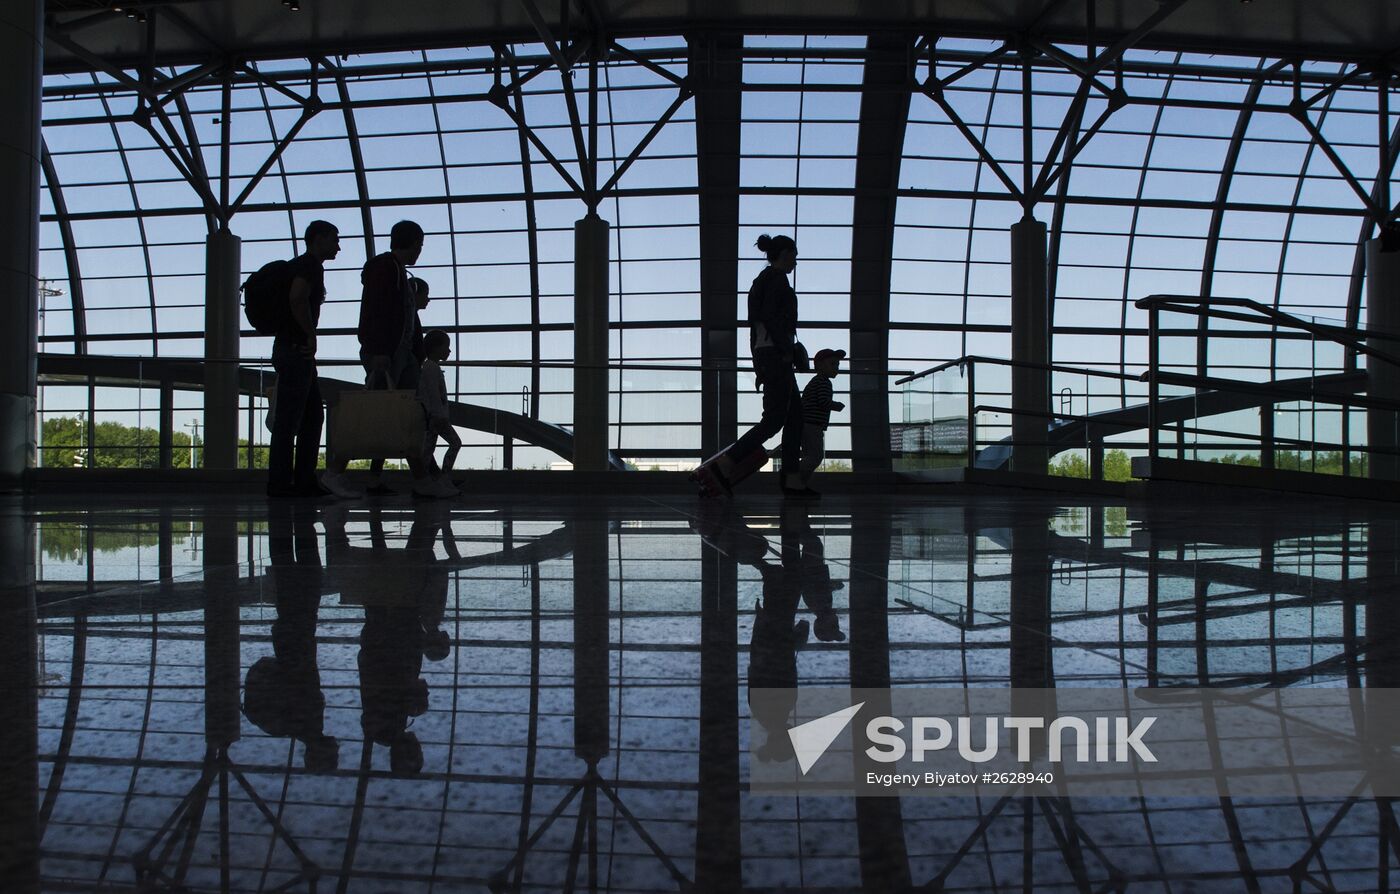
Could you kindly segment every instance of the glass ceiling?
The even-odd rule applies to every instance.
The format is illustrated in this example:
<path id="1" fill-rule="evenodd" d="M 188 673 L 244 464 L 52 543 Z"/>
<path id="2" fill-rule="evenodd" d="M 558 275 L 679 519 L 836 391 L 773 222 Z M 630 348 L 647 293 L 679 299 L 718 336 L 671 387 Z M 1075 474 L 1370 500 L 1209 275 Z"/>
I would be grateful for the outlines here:
<path id="1" fill-rule="evenodd" d="M 1394 116 L 1380 121 L 1378 90 L 1356 78 L 1325 92 L 1350 66 L 1305 63 L 1297 74 L 1273 60 L 1130 51 L 1089 93 L 1072 140 L 1081 147 L 1033 210 L 1049 227 L 1054 361 L 1133 373 L 1146 363 L 1146 318 L 1133 301 L 1162 292 L 1247 297 L 1292 313 L 1355 321 L 1364 317 L 1358 245 L 1375 231 L 1361 198 L 1316 138 L 1289 110 L 1296 97 L 1314 98 L 1306 115 L 1365 192 L 1377 188 L 1379 134 L 1396 134 Z M 459 400 L 496 406 L 568 425 L 573 407 L 567 370 L 489 366 L 505 362 L 566 363 L 572 356 L 573 223 L 586 209 L 551 163 L 485 95 L 494 82 L 492 48 L 353 55 L 320 72 L 321 111 L 310 117 L 233 218 L 245 273 L 298 250 L 297 235 L 315 217 L 330 220 L 342 230 L 342 254 L 329 265 L 320 359 L 353 361 L 360 267 L 400 218 L 417 219 L 429 234 L 417 272 L 433 289 L 423 323 L 450 332 L 458 366 L 450 383 Z M 932 65 L 925 54 L 914 74 L 948 79 L 973 62 L 943 93 L 958 122 L 923 91 L 913 90 L 899 171 L 889 277 L 890 369 L 909 372 L 968 354 L 1010 355 L 1010 226 L 1023 210 L 989 160 L 1020 184 L 1029 122 L 1032 176 L 1039 177 L 1082 81 L 1071 69 L 1041 55 L 1030 66 L 992 42 L 940 41 Z M 43 196 L 41 272 L 52 293 L 44 298 L 41 351 L 190 358 L 203 355 L 203 241 L 214 219 L 168 155 L 134 119 L 133 90 L 98 74 L 47 77 L 43 134 L 50 161 Z M 764 262 L 752 244 L 759 232 L 795 233 L 803 255 L 793 280 L 801 299 L 802 337 L 809 347 L 850 347 L 851 244 L 866 45 L 863 37 L 749 36 L 744 43 L 736 298 L 743 333 L 744 293 Z M 612 225 L 612 361 L 680 365 L 697 371 L 614 373 L 613 447 L 635 456 L 698 455 L 702 335 L 697 140 L 693 99 L 685 101 L 597 209 Z M 678 95 L 675 84 L 650 65 L 684 78 L 689 50 L 683 38 L 625 40 L 633 59 L 614 54 L 601 66 L 597 108 L 600 179 L 605 181 Z M 303 113 L 283 90 L 309 92 L 308 61 L 289 58 L 232 81 L 229 162 L 231 194 L 238 195 Z M 524 84 L 518 111 L 544 146 L 577 178 L 578 160 L 560 74 L 550 68 Z M 210 179 L 221 176 L 222 85 L 203 81 L 168 106 Z M 1271 338 L 1225 340 L 1232 363 L 1258 372 L 1288 365 Z M 547 58 L 539 44 L 510 47 L 519 73 Z M 269 340 L 248 331 L 241 354 L 251 364 L 269 357 Z M 759 404 L 741 385 L 740 423 L 757 419 Z M 827 442 L 837 456 L 850 448 L 843 417 Z M 1085 47 L 1061 47 L 1082 61 Z"/>

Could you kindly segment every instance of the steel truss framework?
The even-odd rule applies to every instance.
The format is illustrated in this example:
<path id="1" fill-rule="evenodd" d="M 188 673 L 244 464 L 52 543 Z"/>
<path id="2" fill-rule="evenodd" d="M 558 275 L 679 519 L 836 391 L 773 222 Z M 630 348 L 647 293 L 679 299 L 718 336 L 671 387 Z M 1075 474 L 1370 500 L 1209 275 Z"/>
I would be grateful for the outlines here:
<path id="1" fill-rule="evenodd" d="M 100 101 L 100 114 L 53 114 L 45 128 L 108 125 L 124 170 L 131 207 L 75 207 L 64 164 L 79 165 L 90 150 L 44 144 L 51 247 L 61 252 L 71 299 L 71 329 L 46 335 L 44 348 L 100 353 L 103 344 L 144 340 L 151 352 L 201 334 L 196 326 L 161 325 L 162 268 L 146 223 L 165 217 L 201 217 L 209 230 L 239 226 L 239 216 L 285 214 L 294 239 L 295 221 L 328 209 L 354 210 L 368 257 L 383 211 L 446 207 L 452 270 L 478 263 L 457 245 L 473 208 L 515 202 L 524 207 L 529 323 L 475 322 L 458 286 L 447 330 L 458 337 L 526 334 L 533 366 L 525 387 L 529 415 L 539 418 L 549 390 L 538 366 L 552 354 L 543 339 L 572 325 L 543 311 L 552 296 L 541 275 L 552 234 L 539 220 L 541 205 L 577 200 L 587 212 L 636 199 L 694 197 L 697 258 L 673 253 L 696 278 L 670 287 L 696 299 L 679 315 L 613 319 L 619 362 L 641 357 L 620 349 L 623 332 L 654 330 L 652 360 L 686 360 L 716 372 L 700 375 L 699 406 L 681 447 L 629 442 L 629 430 L 657 429 L 662 418 L 613 418 L 619 448 L 632 454 L 693 456 L 726 442 L 757 408 L 736 397 L 735 368 L 742 336 L 733 298 L 742 288 L 735 252 L 743 232 L 782 224 L 750 213 L 748 206 L 790 198 L 798 232 L 850 234 L 849 252 L 816 256 L 838 272 L 833 292 L 850 295 L 847 314 L 825 314 L 804 325 L 852 351 L 852 392 L 864 397 L 850 423 L 849 455 L 867 469 L 888 463 L 887 381 L 893 365 L 946 360 L 1010 332 L 995 288 L 978 285 L 979 270 L 1005 268 L 1010 242 L 990 221 L 1039 214 L 1049 217 L 1051 293 L 1060 304 L 1102 302 L 1091 318 L 1052 307 L 1057 359 L 1128 370 L 1139 365 L 1132 343 L 1145 333 L 1129 309 L 1143 275 L 1195 273 L 1200 294 L 1231 291 L 1246 272 L 1273 292 L 1244 296 L 1358 322 L 1361 318 L 1364 242 L 1400 213 L 1391 193 L 1400 135 L 1390 110 L 1394 62 L 1314 63 L 1304 58 L 1228 60 L 1135 51 L 1134 46 L 1184 3 L 1168 0 L 1113 45 L 1049 43 L 1032 28 L 991 43 L 944 40 L 926 33 L 889 34 L 832 45 L 702 33 L 658 42 L 616 39 L 589 9 L 553 29 L 530 0 L 521 0 L 538 30 L 539 43 L 359 59 L 319 55 L 299 61 L 242 58 L 205 34 L 210 61 L 184 69 L 117 69 L 82 48 L 82 26 L 51 26 L 46 38 L 92 66 L 91 79 L 52 78 L 44 90 L 49 108 Z M 441 174 L 441 189 L 377 195 L 366 159 L 360 117 L 425 107 L 432 113 L 439 160 L 418 166 Z M 464 192 L 453 187 L 445 110 L 486 106 L 503 112 L 515 132 L 520 189 Z M 108 281 L 86 258 L 80 227 L 135 220 L 151 330 L 94 323 L 88 306 Z M 344 120 L 331 139 L 347 147 L 355 191 L 351 198 L 308 198 L 286 160 L 292 146 L 320 147 L 313 123 L 328 116 Z M 1308 275 L 1345 280 L 1344 300 L 1298 298 L 1292 254 L 1318 254 L 1317 221 L 1332 219 L 1356 232 L 1323 246 L 1350 245 L 1350 269 L 1309 269 Z M 157 185 L 133 173 L 127 126 L 137 125 L 196 201 L 142 201 Z M 764 109 L 765 97 L 798 96 L 796 150 L 761 146 L 760 128 L 792 121 L 743 113 L 745 99 Z M 801 145 L 827 116 L 821 104 L 856 94 L 853 146 Z M 1199 181 L 1203 170 L 1171 148 L 1197 136 L 1210 145 L 1212 196 L 1163 195 L 1158 178 Z M 1240 185 L 1265 176 L 1242 160 L 1269 140 L 1298 163 L 1267 173 L 1277 191 L 1266 199 Z M 635 121 L 611 109 L 631 91 L 665 93 L 666 106 Z M 637 162 L 671 162 L 695 158 L 695 182 L 636 176 Z M 175 8 L 152 6 L 144 23 L 151 60 L 162 28 L 191 29 Z M 623 241 L 649 224 L 616 220 L 615 269 L 653 257 Z M 1212 122 L 1233 115 L 1229 136 L 1181 133 L 1167 119 L 1185 114 Z M 854 174 L 836 185 L 803 180 L 802 163 L 849 162 Z M 1205 228 L 1163 234 L 1143 218 L 1175 213 L 1209 215 Z M 235 116 L 256 102 L 271 138 L 241 141 L 234 133 Z M 941 259 L 956 265 L 962 288 L 908 283 Z M 1122 262 L 1083 260 L 1083 243 L 1098 236 L 1125 243 Z M 802 220 L 802 201 L 846 200 L 850 219 Z M 1140 141 L 1141 159 L 1084 160 L 1108 139 Z M 1200 253 L 1200 265 L 1162 266 L 1164 235 Z M 794 182 L 756 181 L 750 170 L 758 161 L 795 164 Z M 652 149 L 663 132 L 693 128 L 693 152 Z M 1251 241 L 1238 232 L 1253 216 L 1281 222 L 1281 234 Z M 1123 174 L 1137 185 L 1117 194 L 1094 188 L 1096 176 Z M 1114 231 L 1083 223 L 1119 209 L 1131 217 Z M 966 222 L 928 221 L 939 202 L 966 212 Z M 699 336 L 695 349 L 659 344 L 673 331 Z M 395 93 L 381 85 L 422 78 L 428 89 Z M 974 171 L 942 182 L 910 168 Z M 567 122 L 542 121 L 526 110 L 563 108 Z M 948 256 L 927 243 L 948 235 L 963 246 Z M 1241 265 L 1230 258 L 1261 247 L 1268 260 Z M 1081 358 L 1082 336 L 1114 349 Z M 214 145 L 200 135 L 210 113 L 219 122 Z M 1280 116 L 1297 125 L 1294 137 L 1277 137 Z M 936 309 L 946 294 L 962 306 L 946 316 Z M 641 132 L 630 146 L 619 146 L 617 129 Z M 1202 375 L 1213 360 L 1204 347 L 1196 362 Z M 1104 286 L 1103 273 L 1122 273 L 1118 287 Z M 1282 363 L 1270 342 L 1266 372 Z M 257 166 L 237 159 L 260 152 Z"/>

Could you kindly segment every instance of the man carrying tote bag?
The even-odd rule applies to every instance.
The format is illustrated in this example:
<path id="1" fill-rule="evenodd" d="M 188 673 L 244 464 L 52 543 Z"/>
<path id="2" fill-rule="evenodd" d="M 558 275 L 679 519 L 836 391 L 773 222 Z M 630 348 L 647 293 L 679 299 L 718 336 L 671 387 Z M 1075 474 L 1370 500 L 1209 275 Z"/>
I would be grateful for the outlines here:
<path id="1" fill-rule="evenodd" d="M 459 493 L 447 480 L 429 478 L 422 453 L 426 418 L 415 392 L 418 371 L 412 348 L 416 297 L 405 268 L 416 262 L 422 250 L 424 234 L 420 226 L 412 221 L 399 221 L 390 231 L 390 250 L 369 260 L 362 271 L 363 287 L 358 332 L 367 391 L 343 393 L 331 419 L 332 480 L 336 485 L 346 482 L 342 474 L 349 459 L 397 456 L 406 458 L 414 479 L 413 490 L 418 496 L 453 497 Z"/>

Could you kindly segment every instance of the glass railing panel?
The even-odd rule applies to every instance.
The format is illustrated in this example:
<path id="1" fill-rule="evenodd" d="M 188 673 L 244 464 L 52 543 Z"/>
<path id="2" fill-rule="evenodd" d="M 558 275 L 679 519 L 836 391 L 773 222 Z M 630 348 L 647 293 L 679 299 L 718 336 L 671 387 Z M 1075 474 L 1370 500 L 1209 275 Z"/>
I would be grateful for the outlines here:
<path id="1" fill-rule="evenodd" d="M 1259 413 L 1254 407 L 1223 413 L 1201 416 L 1186 421 L 1183 427 L 1186 458 L 1191 460 L 1258 467 L 1261 463 Z"/>
<path id="2" fill-rule="evenodd" d="M 984 409 L 973 413 L 972 421 L 976 452 L 974 462 L 977 467 L 1007 469 L 1011 449 L 1012 427 L 1012 413 Z"/>
<path id="3" fill-rule="evenodd" d="M 967 465 L 969 378 L 972 374 L 969 364 L 950 367 L 913 380 L 904 384 L 902 421 L 891 426 L 892 465 L 897 471 L 912 471 L 963 466 Z"/>

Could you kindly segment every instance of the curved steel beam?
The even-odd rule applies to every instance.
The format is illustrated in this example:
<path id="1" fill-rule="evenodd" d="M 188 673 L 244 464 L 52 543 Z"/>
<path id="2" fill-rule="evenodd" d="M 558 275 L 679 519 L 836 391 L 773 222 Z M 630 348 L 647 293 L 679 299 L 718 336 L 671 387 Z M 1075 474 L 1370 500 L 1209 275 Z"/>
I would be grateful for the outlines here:
<path id="1" fill-rule="evenodd" d="M 742 38 L 736 35 L 688 35 L 687 40 L 687 74 L 698 86 L 695 107 L 696 187 L 699 263 L 698 279 L 700 319 L 698 329 L 702 367 L 714 371 L 701 377 L 701 449 L 709 457 L 731 443 L 737 433 L 737 364 L 739 337 L 736 295 L 739 279 L 738 237 L 740 230 L 740 168 L 742 113 Z"/>
<path id="2" fill-rule="evenodd" d="M 512 87 L 511 97 L 517 111 L 519 124 L 517 130 L 521 167 L 524 208 L 525 212 L 531 295 L 531 348 L 532 362 L 529 407 L 529 414 L 532 419 L 539 419 L 541 385 L 539 363 L 541 358 L 541 292 L 539 262 L 538 229 L 532 158 L 526 132 L 528 127 L 518 66 L 512 53 L 510 67 Z"/>
<path id="3" fill-rule="evenodd" d="M 150 242 L 147 235 L 139 196 L 127 151 L 107 96 L 100 97 L 104 112 L 110 123 L 110 128 L 126 179 L 132 202 L 132 215 L 137 225 L 145 270 L 145 278 L 148 289 L 151 330 L 152 356 L 159 356 L 160 340 L 158 336 L 159 331 L 154 290 L 154 275 L 150 252 Z M 99 83 L 95 72 L 92 76 L 93 83 Z M 213 223 L 206 209 L 204 216 Z"/>
<path id="4" fill-rule="evenodd" d="M 573 433 L 562 427 L 523 415 L 480 405 L 449 401 L 449 417 L 453 424 L 464 428 L 495 434 L 548 450 L 566 459 L 573 457 Z M 58 355 L 42 355 L 39 359 L 40 375 L 85 377 L 134 382 L 152 378 L 152 358 L 101 357 L 89 356 L 80 358 Z M 158 376 L 180 386 L 203 387 L 204 361 L 196 359 L 184 360 L 157 360 Z M 246 394 L 262 394 L 270 376 L 266 371 L 241 366 L 238 381 L 240 392 Z M 320 388 L 329 405 L 341 391 L 362 389 L 362 384 L 319 376 Z M 627 471 L 626 463 L 613 451 L 608 452 L 608 467 L 615 471 Z"/>
<path id="5" fill-rule="evenodd" d="M 980 158 L 975 169 L 972 190 L 968 199 L 969 205 L 966 234 L 967 238 L 963 260 L 962 305 L 962 328 L 960 333 L 960 357 L 969 353 L 967 347 L 969 299 L 971 289 L 972 251 L 983 171 L 990 167 Z M 981 140 L 985 141 L 990 133 L 992 109 L 996 102 L 1003 68 L 998 65 L 993 68 L 992 82 L 989 89 L 986 115 L 981 125 Z M 935 64 L 931 59 L 929 64 L 930 76 L 935 73 Z"/>
<path id="6" fill-rule="evenodd" d="M 1360 324 L 1360 317 L 1365 269 L 1366 244 L 1374 230 L 1375 221 L 1367 217 L 1361 224 L 1349 287 L 1348 298 L 1345 313 L 1345 320 L 1348 328 L 1357 328 Z M 1389 138 L 1389 151 L 1392 158 L 1400 154 L 1400 124 L 1399 122 Z M 1356 360 L 1355 352 L 1347 352 L 1347 369 L 1355 368 Z M 1377 182 L 1373 187 L 1373 194 L 1378 200 L 1382 187 L 1381 179 L 1378 175 Z"/>
<path id="7" fill-rule="evenodd" d="M 1207 237 L 1199 291 L 1203 297 L 1213 294 L 1213 282 L 1219 246 L 1219 239 L 1225 215 L 1225 207 L 1232 184 L 1246 133 L 1252 120 L 1253 108 L 1257 103 L 1264 85 L 1264 77 L 1262 71 L 1250 84 L 1244 100 L 1244 107 L 1238 114 L 1217 187 L 1217 192 Z M 1199 323 L 1198 348 L 1198 374 L 1205 374 L 1207 362 L 1205 347 L 1209 317 L 1202 314 Z"/>
<path id="8" fill-rule="evenodd" d="M 523 415 L 480 405 L 448 401 L 449 418 L 453 425 L 477 431 L 487 432 L 552 451 L 562 458 L 572 460 L 574 435 L 562 427 Z M 329 405 L 341 391 L 361 391 L 364 385 L 318 376 L 319 386 Z M 627 471 L 626 463 L 614 452 L 608 451 L 608 467 L 614 471 Z M 256 370 L 244 370 L 252 375 L 249 381 L 254 382 L 261 379 L 262 373 Z"/>
<path id="9" fill-rule="evenodd" d="M 71 648 L 72 653 L 69 684 L 64 717 L 59 743 L 39 814 L 39 825 L 41 837 L 48 826 L 58 797 L 62 789 L 62 783 L 69 761 L 80 712 L 87 655 L 87 614 L 83 612 L 75 615 Z"/>
<path id="10" fill-rule="evenodd" d="M 434 97 L 434 101 L 431 105 L 435 134 L 442 174 L 443 194 L 448 200 L 445 205 L 448 224 L 448 239 L 451 263 L 452 285 L 450 295 L 452 303 L 455 329 L 459 334 L 462 323 L 461 316 L 461 298 L 458 294 L 456 275 L 459 265 L 458 249 L 455 237 L 457 231 L 452 189 L 439 104 L 436 100 L 436 93 L 432 73 L 424 73 L 424 80 L 429 96 Z M 454 389 L 460 390 L 460 368 L 455 372 Z M 427 61 L 426 51 L 421 51 L 420 55 L 426 65 Z M 460 344 L 456 344 L 453 349 L 460 355 Z"/>
<path id="11" fill-rule="evenodd" d="M 1283 234 L 1279 242 L 1280 252 L 1275 280 L 1274 296 L 1272 306 L 1278 312 L 1281 302 L 1282 288 L 1289 248 L 1291 244 L 1292 233 L 1298 214 L 1297 207 L 1308 179 L 1307 173 L 1311 165 L 1314 154 L 1320 145 L 1317 135 L 1313 135 L 1304 154 L 1296 180 Z M 1335 91 L 1327 93 L 1316 127 L 1320 129 L 1325 121 L 1333 100 L 1337 94 Z M 1269 375 L 1276 376 L 1278 340 L 1275 338 L 1270 341 Z M 1207 371 L 1204 367 L 1199 370 L 1199 374 L 1206 375 Z M 1202 291 L 1202 297 L 1209 297 L 1209 293 Z"/>
<path id="12" fill-rule="evenodd" d="M 68 282 L 71 310 L 73 318 L 73 337 L 75 353 L 81 355 L 87 352 L 87 339 L 83 282 L 76 245 L 61 184 L 46 143 L 41 137 L 41 164 L 59 226 L 68 274 Z"/>
<path id="13" fill-rule="evenodd" d="M 1131 303 L 1127 292 L 1133 269 L 1133 259 L 1137 236 L 1137 230 L 1151 157 L 1166 106 L 1165 101 L 1175 81 L 1175 75 L 1168 75 L 1162 93 L 1163 103 L 1156 108 L 1151 129 L 1147 135 L 1147 143 L 1144 151 L 1128 234 L 1128 242 L 1124 258 L 1123 273 L 1123 283 L 1120 308 L 1119 363 L 1119 373 L 1126 375 L 1126 364 L 1128 334 L 1127 317 Z M 1120 401 L 1125 403 L 1128 397 L 1126 379 L 1120 381 Z M 1180 62 L 1181 54 L 1177 53 L 1174 61 Z"/>
<path id="14" fill-rule="evenodd" d="M 858 471 L 890 469 L 889 408 L 888 396 L 890 296 L 898 188 L 917 60 L 913 36 L 889 37 L 874 35 L 868 38 L 863 68 L 863 84 L 869 89 L 861 99 L 857 138 L 851 244 L 849 324 L 850 338 L 851 446 L 853 467 Z"/>
<path id="15" fill-rule="evenodd" d="M 332 66 L 326 59 L 327 69 L 334 72 L 335 82 L 342 105 L 347 141 L 350 149 L 353 169 L 356 182 L 366 249 L 365 259 L 367 261 L 375 256 L 373 219 L 370 207 L 369 193 L 358 133 L 344 73 L 340 68 Z"/>
<path id="16" fill-rule="evenodd" d="M 279 181 L 281 182 L 284 199 L 287 204 L 285 210 L 288 222 L 292 253 L 294 257 L 299 254 L 298 249 L 299 244 L 296 231 L 295 217 L 290 196 L 290 188 L 283 159 L 279 154 L 275 161 Z M 258 95 L 262 102 L 271 138 L 275 145 L 278 141 L 277 130 L 275 120 L 267 94 L 268 85 L 260 80 L 257 84 Z M 255 74 L 257 73 L 255 68 L 248 68 Z"/>

